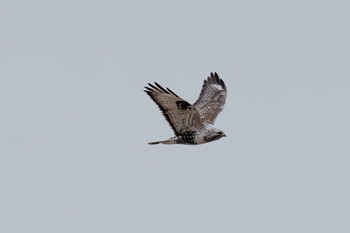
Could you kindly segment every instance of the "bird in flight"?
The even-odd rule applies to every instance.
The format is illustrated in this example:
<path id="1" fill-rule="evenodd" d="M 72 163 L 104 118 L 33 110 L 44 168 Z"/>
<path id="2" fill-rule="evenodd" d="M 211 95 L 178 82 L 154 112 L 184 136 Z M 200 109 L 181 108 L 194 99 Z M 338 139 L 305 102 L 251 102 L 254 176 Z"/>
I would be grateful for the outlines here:
<path id="1" fill-rule="evenodd" d="M 192 105 L 177 95 L 168 88 L 164 88 L 156 82 L 153 85 L 149 83 L 144 90 L 158 106 L 174 132 L 175 136 L 163 141 L 150 142 L 151 145 L 158 144 L 179 144 L 194 145 L 206 143 L 217 140 L 226 136 L 223 131 L 213 127 L 214 122 L 218 114 L 223 110 L 227 94 L 227 90 L 224 81 L 219 77 L 217 73 L 211 73 L 209 77 L 205 79 L 198 100 Z"/>

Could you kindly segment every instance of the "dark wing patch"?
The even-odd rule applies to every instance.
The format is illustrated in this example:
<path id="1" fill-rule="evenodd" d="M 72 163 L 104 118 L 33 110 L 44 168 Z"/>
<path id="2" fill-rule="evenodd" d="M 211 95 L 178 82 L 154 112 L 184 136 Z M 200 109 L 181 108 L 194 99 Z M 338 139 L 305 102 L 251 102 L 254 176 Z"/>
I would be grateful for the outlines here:
<path id="1" fill-rule="evenodd" d="M 206 128 L 201 121 L 200 115 L 197 109 L 192 105 L 186 101 L 181 98 L 168 88 L 163 88 L 162 86 L 155 82 L 154 85 L 150 84 L 145 87 L 145 91 L 158 106 L 175 133 L 175 135 L 179 135 L 183 132 L 191 130 L 196 131 Z"/>
<path id="2" fill-rule="evenodd" d="M 188 108 L 189 108 L 193 105 L 189 104 L 187 101 L 177 101 L 176 104 L 178 108 L 178 109 L 185 110 Z"/>
<path id="3" fill-rule="evenodd" d="M 219 77 L 217 73 L 211 73 L 209 77 L 204 81 L 201 92 L 198 99 L 194 104 L 194 105 L 198 110 L 203 123 L 206 124 L 214 124 L 215 120 L 217 116 L 223 109 L 226 99 L 227 94 L 227 90 L 224 81 Z"/>

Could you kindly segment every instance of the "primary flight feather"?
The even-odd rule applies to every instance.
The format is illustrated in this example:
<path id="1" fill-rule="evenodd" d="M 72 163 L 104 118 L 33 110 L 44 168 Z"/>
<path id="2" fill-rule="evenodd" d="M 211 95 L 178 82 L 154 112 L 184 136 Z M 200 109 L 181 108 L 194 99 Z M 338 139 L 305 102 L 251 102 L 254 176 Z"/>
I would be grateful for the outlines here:
<path id="1" fill-rule="evenodd" d="M 158 106 L 167 120 L 174 132 L 175 136 L 167 140 L 151 142 L 148 144 L 182 144 L 193 145 L 207 143 L 221 138 L 226 136 L 224 132 L 213 127 L 214 122 L 218 114 L 223 110 L 227 94 L 227 90 L 224 81 L 219 77 L 217 73 L 211 73 L 209 77 L 205 79 L 198 100 L 192 105 L 177 95 L 168 88 L 164 88 L 155 81 L 154 85 L 149 83 L 145 91 Z"/>

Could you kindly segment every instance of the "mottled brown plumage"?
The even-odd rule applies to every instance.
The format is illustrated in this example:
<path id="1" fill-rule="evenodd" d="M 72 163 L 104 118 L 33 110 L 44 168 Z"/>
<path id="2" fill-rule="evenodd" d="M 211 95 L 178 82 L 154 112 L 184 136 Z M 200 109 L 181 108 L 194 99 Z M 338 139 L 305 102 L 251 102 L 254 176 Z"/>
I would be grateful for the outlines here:
<path id="1" fill-rule="evenodd" d="M 220 139 L 221 137 L 226 136 L 223 131 L 213 128 L 214 122 L 217 116 L 223 109 L 227 94 L 227 90 L 224 81 L 220 79 L 217 73 L 211 73 L 209 77 L 204 82 L 198 100 L 193 105 L 181 98 L 168 88 L 164 88 L 155 81 L 154 85 L 148 84 L 145 91 L 158 106 L 174 131 L 175 136 L 167 140 L 152 142 L 148 144 L 193 144 L 201 144 Z"/>

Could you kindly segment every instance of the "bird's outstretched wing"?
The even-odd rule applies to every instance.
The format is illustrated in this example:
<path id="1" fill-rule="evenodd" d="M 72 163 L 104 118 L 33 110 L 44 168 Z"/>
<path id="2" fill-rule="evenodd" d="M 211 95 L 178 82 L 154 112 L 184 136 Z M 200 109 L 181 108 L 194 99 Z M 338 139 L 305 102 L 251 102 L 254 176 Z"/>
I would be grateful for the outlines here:
<path id="1" fill-rule="evenodd" d="M 145 87 L 145 91 L 158 106 L 162 112 L 168 122 L 177 136 L 181 133 L 188 131 L 197 131 L 205 128 L 204 124 L 202 123 L 200 115 L 197 109 L 192 105 L 178 96 L 172 91 L 168 88 L 164 88 L 155 82 L 154 85 L 148 84 L 149 86 Z"/>
<path id="2" fill-rule="evenodd" d="M 194 105 L 198 110 L 203 123 L 206 125 L 209 124 L 214 124 L 216 118 L 219 113 L 223 110 L 226 99 L 227 94 L 227 90 L 224 81 L 219 77 L 217 73 L 211 73 L 209 77 L 204 81 L 201 92 L 198 99 L 194 104 Z"/>

